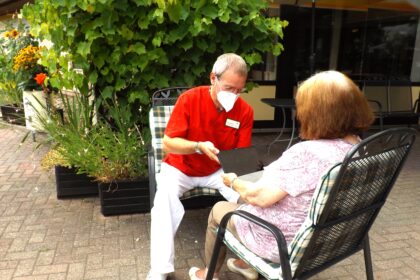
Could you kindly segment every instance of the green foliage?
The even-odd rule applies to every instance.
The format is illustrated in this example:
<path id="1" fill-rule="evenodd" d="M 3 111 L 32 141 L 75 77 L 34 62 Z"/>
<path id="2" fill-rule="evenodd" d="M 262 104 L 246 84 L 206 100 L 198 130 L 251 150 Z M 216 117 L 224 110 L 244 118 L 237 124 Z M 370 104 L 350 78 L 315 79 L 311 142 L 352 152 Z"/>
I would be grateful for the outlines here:
<path id="1" fill-rule="evenodd" d="M 150 101 L 150 94 L 157 89 L 170 86 L 208 84 L 209 72 L 216 57 L 225 52 L 234 52 L 242 55 L 250 66 L 261 62 L 263 54 L 267 52 L 279 55 L 283 48 L 278 39 L 283 37 L 283 29 L 288 23 L 277 18 L 265 18 L 264 12 L 268 4 L 266 0 L 225 0 L 211 1 L 173 0 L 169 1 L 157 0 L 102 0 L 98 1 L 90 0 L 57 1 L 53 0 L 35 0 L 34 4 L 27 4 L 23 9 L 23 14 L 30 24 L 33 35 L 53 41 L 54 45 L 45 55 L 42 63 L 51 70 L 60 70 L 65 79 L 57 78 L 56 85 L 72 82 L 82 92 L 86 92 L 90 83 L 95 87 L 96 95 L 108 99 L 115 95 L 131 104 L 131 112 L 142 106 L 146 109 Z M 74 71 L 67 70 L 69 63 L 83 71 L 84 75 L 76 80 Z M 137 120 L 147 124 L 147 109 L 141 114 L 137 114 Z"/>
<path id="2" fill-rule="evenodd" d="M 132 178 L 146 174 L 147 168 L 146 148 L 148 141 L 148 108 L 150 104 L 150 96 L 156 89 L 172 86 L 190 86 L 209 83 L 209 73 L 217 56 L 227 52 L 234 52 L 244 57 L 249 66 L 262 62 L 262 56 L 268 52 L 278 56 L 284 48 L 279 41 L 283 36 L 283 29 L 288 23 L 277 18 L 267 18 L 264 14 L 268 4 L 266 0 L 80 0 L 35 0 L 33 4 L 26 4 L 21 12 L 30 25 L 32 34 L 37 38 L 50 40 L 53 44 L 52 48 L 43 50 L 41 63 L 49 69 L 49 81 L 54 88 L 76 89 L 83 96 L 93 91 L 101 113 L 95 126 L 90 120 L 90 113 L 79 119 L 84 113 L 77 113 L 77 105 L 72 115 L 70 108 L 64 113 L 70 118 L 61 125 L 59 117 L 53 114 L 45 123 L 44 127 L 61 147 L 61 154 L 80 171 L 103 181 Z"/>

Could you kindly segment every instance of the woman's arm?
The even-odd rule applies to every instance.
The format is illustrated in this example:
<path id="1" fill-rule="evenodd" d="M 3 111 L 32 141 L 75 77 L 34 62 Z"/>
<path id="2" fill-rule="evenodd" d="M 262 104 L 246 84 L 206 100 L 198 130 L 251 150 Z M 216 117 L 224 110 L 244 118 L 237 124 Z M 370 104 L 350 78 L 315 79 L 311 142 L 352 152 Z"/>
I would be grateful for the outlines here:
<path id="1" fill-rule="evenodd" d="M 242 199 L 248 204 L 264 208 L 268 207 L 281 200 L 289 194 L 279 188 L 265 185 L 258 185 L 254 183 L 247 181 L 239 179 L 235 173 L 228 173 L 222 175 L 223 181 L 226 186 L 230 187 L 239 193 Z"/>

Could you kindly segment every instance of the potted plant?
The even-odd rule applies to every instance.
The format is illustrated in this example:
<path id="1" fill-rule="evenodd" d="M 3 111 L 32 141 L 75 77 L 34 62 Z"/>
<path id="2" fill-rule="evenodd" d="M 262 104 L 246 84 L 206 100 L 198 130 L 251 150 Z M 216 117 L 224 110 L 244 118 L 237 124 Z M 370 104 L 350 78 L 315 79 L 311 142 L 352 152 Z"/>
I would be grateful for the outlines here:
<path id="1" fill-rule="evenodd" d="M 28 44 L 30 40 L 25 34 L 23 24 L 19 21 L 12 20 L 4 23 L 4 29 L 0 31 L 2 35 L 0 38 L 0 108 L 3 120 L 9 123 L 21 125 L 25 125 L 24 113 L 22 99 L 23 97 L 22 90 L 18 85 L 22 79 L 22 75 L 14 70 L 14 63 L 13 59 L 20 49 Z"/>
<path id="2" fill-rule="evenodd" d="M 32 36 L 29 32 L 29 28 L 22 20 L 18 20 L 13 24 L 7 25 L 7 29 L 3 34 L 0 44 L 0 61 L 1 75 L 2 79 L 0 85 L 0 93 L 4 100 L 8 100 L 8 107 L 17 107 L 16 112 L 21 113 L 25 111 L 24 119 L 21 114 L 18 119 L 8 118 L 14 121 L 24 125 L 29 129 L 40 129 L 32 107 L 34 104 L 33 95 L 45 104 L 46 102 L 43 89 L 35 80 L 36 75 L 42 72 L 46 73 L 46 68 L 38 63 L 41 56 L 42 47 L 39 46 L 39 41 Z M 8 113 L 2 109 L 4 117 Z"/>
<path id="3" fill-rule="evenodd" d="M 63 147 L 54 147 L 41 159 L 41 167 L 45 170 L 49 170 L 54 169 L 56 182 L 56 191 L 58 200 L 59 199 L 90 196 L 94 196 L 98 195 L 98 187 L 96 181 L 92 178 L 82 173 L 78 173 L 76 170 L 63 155 Z"/>
<path id="4" fill-rule="evenodd" d="M 115 103 L 107 108 L 110 119 L 100 118 L 90 131 L 82 137 L 81 141 L 67 136 L 69 142 L 78 142 L 66 151 L 66 155 L 77 167 L 79 171 L 85 173 L 94 178 L 98 183 L 102 214 L 106 216 L 111 215 L 148 212 L 150 210 L 148 180 L 147 175 L 148 170 L 147 163 L 147 145 L 149 137 L 148 129 L 140 128 L 129 120 L 133 117 L 125 105 Z M 71 135 L 76 138 L 78 135 Z"/>
<path id="5" fill-rule="evenodd" d="M 53 141 L 56 148 L 49 153 L 43 162 L 51 161 L 51 165 L 60 165 L 55 167 L 57 187 L 57 195 L 60 196 L 60 186 L 58 174 L 64 166 L 88 177 L 90 182 L 95 181 L 97 191 L 100 197 L 102 214 L 106 216 L 111 215 L 146 212 L 150 210 L 147 171 L 147 148 L 149 136 L 148 129 L 143 129 L 132 122 L 132 116 L 126 105 L 115 102 L 102 106 L 108 113 L 95 118 L 95 105 L 85 95 L 77 94 L 71 98 L 66 95 L 61 94 L 63 106 L 63 114 L 51 112 L 47 118 L 41 117 L 42 124 Z M 76 195 L 74 187 L 71 194 Z M 77 193 L 81 195 L 86 193 Z"/>
<path id="6" fill-rule="evenodd" d="M 82 172 L 77 168 L 76 163 L 68 155 L 78 149 L 84 150 L 85 140 L 94 123 L 95 115 L 95 107 L 89 95 L 84 95 L 77 92 L 69 92 L 59 91 L 55 102 L 47 102 L 46 104 L 35 98 L 37 105 L 33 107 L 40 124 L 49 137 L 42 144 L 48 143 L 52 148 L 44 157 L 42 161 L 43 168 L 47 170 L 54 168 L 56 180 L 57 198 L 62 198 L 86 196 L 98 194 L 98 188 L 95 179 Z M 37 82 L 45 88 L 48 82 L 46 76 L 40 75 Z M 46 110 L 49 114 L 43 114 Z M 80 155 L 80 150 L 76 152 Z"/>

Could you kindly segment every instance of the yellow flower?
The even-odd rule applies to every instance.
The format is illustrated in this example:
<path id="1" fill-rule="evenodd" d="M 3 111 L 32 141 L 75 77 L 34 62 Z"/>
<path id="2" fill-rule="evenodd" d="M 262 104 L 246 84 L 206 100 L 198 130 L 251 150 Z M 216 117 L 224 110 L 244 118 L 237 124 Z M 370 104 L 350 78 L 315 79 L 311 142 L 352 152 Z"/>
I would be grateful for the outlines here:
<path id="1" fill-rule="evenodd" d="M 40 50 L 41 48 L 36 46 L 30 45 L 28 45 L 28 46 L 20 50 L 14 58 L 14 62 L 13 69 L 15 71 L 23 70 L 32 68 L 36 66 L 37 62 L 40 57 Z"/>

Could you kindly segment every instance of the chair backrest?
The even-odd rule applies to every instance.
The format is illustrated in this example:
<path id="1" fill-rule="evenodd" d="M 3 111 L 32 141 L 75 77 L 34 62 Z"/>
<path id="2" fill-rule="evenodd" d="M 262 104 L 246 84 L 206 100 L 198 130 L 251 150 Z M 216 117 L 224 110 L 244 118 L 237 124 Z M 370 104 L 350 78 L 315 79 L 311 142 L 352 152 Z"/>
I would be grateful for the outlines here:
<path id="1" fill-rule="evenodd" d="M 188 87 L 174 87 L 172 88 L 167 88 L 159 90 L 153 93 L 152 98 L 152 107 L 149 113 L 149 124 L 151 132 L 151 142 L 155 157 L 155 171 L 157 174 L 160 170 L 161 162 L 164 155 L 162 147 L 162 141 L 164 134 L 165 129 L 170 117 L 177 99 L 182 92 L 188 89 Z"/>
<path id="2" fill-rule="evenodd" d="M 164 106 L 175 105 L 176 102 L 180 94 L 189 89 L 189 87 L 181 86 L 179 87 L 174 87 L 166 88 L 155 91 L 152 95 L 152 107 L 160 106 Z"/>
<path id="3" fill-rule="evenodd" d="M 165 129 L 170 117 L 173 110 L 174 106 L 157 106 L 152 108 L 149 113 L 149 123 L 151 134 L 151 144 L 154 152 L 155 166 L 155 172 L 159 174 L 160 170 L 161 162 L 164 156 L 164 153 L 162 148 L 162 144 Z"/>
<path id="4" fill-rule="evenodd" d="M 411 80 L 404 80 L 398 79 L 400 80 L 389 80 L 389 112 L 402 111 L 412 111 L 413 107 L 412 84 Z"/>
<path id="5" fill-rule="evenodd" d="M 380 103 L 382 112 L 390 113 L 395 112 L 409 112 L 413 110 L 412 82 L 410 80 L 398 79 L 393 80 L 389 79 L 387 80 L 364 80 L 362 90 L 367 98 L 370 100 L 374 100 Z M 379 111 L 377 105 L 372 103 L 374 112 Z"/>
<path id="6" fill-rule="evenodd" d="M 362 81 L 358 81 L 364 94 L 369 100 L 373 100 L 380 103 L 380 110 L 384 112 L 388 111 L 389 100 L 388 99 L 389 81 L 381 79 L 367 79 Z M 375 104 L 371 102 L 372 108 L 375 112 L 379 112 L 379 107 Z"/>
<path id="7" fill-rule="evenodd" d="M 341 164 L 332 168 L 322 179 L 314 194 L 308 216 L 301 228 L 289 246 L 290 260 L 292 269 L 295 278 L 305 278 L 314 274 L 320 270 L 362 249 L 364 240 L 391 190 L 415 139 L 415 130 L 408 128 L 397 128 L 384 131 L 367 138 L 351 149 Z"/>

